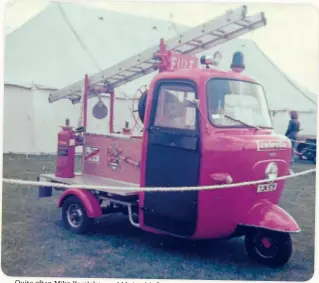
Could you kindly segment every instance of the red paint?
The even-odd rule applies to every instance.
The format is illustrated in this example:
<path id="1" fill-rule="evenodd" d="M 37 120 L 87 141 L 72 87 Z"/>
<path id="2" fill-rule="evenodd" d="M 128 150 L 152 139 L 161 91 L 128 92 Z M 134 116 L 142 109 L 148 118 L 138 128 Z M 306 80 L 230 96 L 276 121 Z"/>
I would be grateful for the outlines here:
<path id="1" fill-rule="evenodd" d="M 228 183 L 230 176 L 233 183 L 243 182 L 264 179 L 266 166 L 273 160 L 278 164 L 278 176 L 288 175 L 291 156 L 291 148 L 290 143 L 286 138 L 276 135 L 270 129 L 258 130 L 250 128 L 216 128 L 208 120 L 206 92 L 206 82 L 213 78 L 220 78 L 240 80 L 255 82 L 252 78 L 242 75 L 238 68 L 227 72 L 208 68 L 196 69 L 198 62 L 193 56 L 187 56 L 167 51 L 163 40 L 161 40 L 160 51 L 156 56 L 161 62 L 158 66 L 160 73 L 151 81 L 148 91 L 144 124 L 144 128 L 148 129 L 153 98 L 154 87 L 157 81 L 163 79 L 174 79 L 191 81 L 196 84 L 199 98 L 201 154 L 199 184 L 201 186 Z M 289 232 L 294 232 L 300 229 L 292 217 L 278 206 L 279 201 L 284 189 L 285 181 L 278 181 L 276 191 L 264 193 L 257 193 L 257 185 L 253 185 L 227 189 L 198 191 L 198 207 L 196 232 L 190 237 L 194 239 L 215 238 L 230 236 L 239 225 L 253 226 Z M 139 183 L 141 187 L 145 186 L 146 161 L 148 142 L 148 132 L 144 130 L 142 139 L 132 138 L 127 135 L 117 136 L 112 135 L 104 136 L 85 133 L 85 147 L 96 147 L 100 149 L 100 160 L 96 163 L 84 161 L 82 173 L 134 183 Z M 86 208 L 92 217 L 101 213 L 99 206 L 95 197 L 89 192 L 75 189 L 66 191 L 64 195 L 72 194 L 79 195 L 85 204 Z M 144 213 L 141 208 L 144 204 L 144 194 L 142 191 L 139 195 L 139 221 L 141 229 L 156 233 L 165 233 L 144 226 Z M 287 148 L 259 149 L 258 145 L 261 141 L 266 142 L 287 144 Z M 110 133 L 113 133 L 114 105 L 115 96 L 113 91 L 110 97 Z M 86 75 L 85 82 L 85 94 L 87 98 L 88 79 Z M 86 117 L 87 107 L 85 106 L 84 122 L 86 127 Z M 109 148 L 113 148 L 111 157 Z M 87 99 L 83 100 L 87 104 Z M 112 162 L 108 162 L 111 158 Z"/>
<path id="2" fill-rule="evenodd" d="M 232 71 L 237 73 L 241 73 L 244 69 L 245 68 L 234 68 L 236 67 L 232 68 Z"/>
<path id="3" fill-rule="evenodd" d="M 148 92 L 144 126 L 148 127 L 155 82 L 161 79 L 186 79 L 195 82 L 198 88 L 198 93 L 200 100 L 201 158 L 200 186 L 226 183 L 228 174 L 232 179 L 233 183 L 264 179 L 265 170 L 270 161 L 276 161 L 279 170 L 278 175 L 282 176 L 288 174 L 291 155 L 291 149 L 289 143 L 284 137 L 273 134 L 270 129 L 259 130 L 248 128 L 217 128 L 208 122 L 207 118 L 206 82 L 213 77 L 243 80 L 253 82 L 255 81 L 251 78 L 234 71 L 225 72 L 212 69 L 203 69 L 199 70 L 183 70 L 172 72 L 161 72 L 151 83 Z M 285 181 L 279 181 L 276 191 L 265 193 L 257 193 L 257 185 L 217 190 L 204 190 L 198 192 L 198 215 L 196 232 L 191 238 L 195 239 L 204 238 L 216 238 L 229 236 L 234 232 L 239 224 L 255 223 L 252 214 L 248 214 L 256 204 L 266 199 L 276 208 L 284 188 Z M 145 186 L 146 161 L 148 140 L 148 132 L 144 131 L 143 139 L 140 175 L 141 187 Z M 288 148 L 258 151 L 258 141 L 284 142 Z M 266 226 L 270 229 L 281 229 L 283 225 L 282 221 L 287 214 L 277 214 L 283 216 L 276 219 L 272 226 Z M 140 209 L 140 221 L 141 229 L 159 234 L 157 230 L 144 226 L 144 211 Z M 139 204 L 140 208 L 144 206 L 144 195 L 142 191 L 139 195 Z M 290 231 L 296 231 L 294 219 L 290 218 Z M 270 157 L 269 152 L 276 152 L 276 157 Z M 251 215 L 251 222 L 247 221 Z"/>
<path id="4" fill-rule="evenodd" d="M 100 149 L 98 149 L 89 154 L 85 156 L 85 161 L 87 161 L 91 158 L 95 156 L 100 153 Z"/>
<path id="5" fill-rule="evenodd" d="M 87 190 L 75 189 L 69 189 L 65 191 L 64 191 L 62 195 L 60 197 L 58 203 L 58 207 L 61 207 L 64 200 L 69 196 L 75 196 L 80 199 L 84 207 L 89 218 L 96 218 L 102 216 L 102 211 L 98 200 L 91 192 Z"/>
<path id="6" fill-rule="evenodd" d="M 243 219 L 240 224 L 256 227 L 261 227 L 273 230 L 284 232 L 295 232 L 300 231 L 300 228 L 294 219 L 288 213 L 278 206 L 268 201 L 262 201 L 262 202 L 255 204 Z"/>
<path id="7" fill-rule="evenodd" d="M 129 127 L 129 123 L 127 122 L 125 122 L 125 126 L 122 130 L 122 134 L 129 136 L 131 136 L 132 131 L 131 130 Z"/>
<path id="8" fill-rule="evenodd" d="M 154 56 L 160 59 L 160 63 L 157 64 L 158 69 L 159 67 L 159 72 L 170 72 L 182 69 L 194 69 L 198 68 L 198 58 L 195 56 L 182 54 L 170 51 L 167 50 L 163 40 L 161 40 L 160 43 L 160 51 Z"/>
<path id="9" fill-rule="evenodd" d="M 84 166 L 84 174 L 104 177 L 127 182 L 139 184 L 140 178 L 140 168 L 133 163 L 139 163 L 141 156 L 141 139 L 131 139 L 124 135 L 122 138 L 118 136 L 105 136 L 86 133 L 85 136 L 85 145 L 88 147 L 96 147 L 100 149 L 100 159 L 99 163 L 94 163 L 85 161 Z M 109 157 L 114 158 L 114 156 L 110 156 L 110 148 L 113 149 L 111 152 L 117 153 L 119 160 L 119 166 L 113 169 L 108 162 Z"/>
<path id="10" fill-rule="evenodd" d="M 170 55 L 169 62 L 169 66 L 170 70 L 174 71 L 180 69 L 194 69 L 198 67 L 198 61 L 197 57 L 188 55 L 183 55 L 176 53 L 171 52 Z"/>
<path id="11" fill-rule="evenodd" d="M 56 161 L 56 171 L 55 175 L 58 177 L 67 178 L 72 178 L 76 175 L 74 175 L 75 161 L 75 142 L 76 136 L 71 127 L 67 126 L 64 126 L 60 132 L 58 134 L 58 151 Z"/>
<path id="12" fill-rule="evenodd" d="M 261 241 L 264 247 L 269 248 L 271 247 L 271 243 L 268 238 L 263 238 L 262 241 Z"/>
<path id="13" fill-rule="evenodd" d="M 232 179 L 230 175 L 226 173 L 214 173 L 216 174 L 211 174 L 210 176 L 211 180 L 212 178 L 213 184 L 226 184 L 231 183 Z"/>

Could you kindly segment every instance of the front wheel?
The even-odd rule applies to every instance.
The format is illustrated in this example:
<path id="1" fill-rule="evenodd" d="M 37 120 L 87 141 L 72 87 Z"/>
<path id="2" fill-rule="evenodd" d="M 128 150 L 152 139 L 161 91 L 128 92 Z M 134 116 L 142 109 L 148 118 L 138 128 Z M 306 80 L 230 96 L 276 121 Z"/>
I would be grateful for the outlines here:
<path id="1" fill-rule="evenodd" d="M 63 221 L 65 224 L 67 229 L 77 234 L 83 234 L 87 233 L 90 229 L 93 223 L 93 220 L 88 217 L 85 209 L 80 199 L 74 196 L 70 196 L 63 202 L 62 211 L 62 217 Z"/>
<path id="2" fill-rule="evenodd" d="M 288 233 L 284 233 L 265 230 L 260 229 L 253 232 L 248 233 L 245 238 L 245 243 L 247 252 L 250 257 L 254 260 L 262 264 L 273 267 L 278 267 L 283 265 L 288 262 L 291 256 L 292 252 L 292 243 L 290 235 Z"/>

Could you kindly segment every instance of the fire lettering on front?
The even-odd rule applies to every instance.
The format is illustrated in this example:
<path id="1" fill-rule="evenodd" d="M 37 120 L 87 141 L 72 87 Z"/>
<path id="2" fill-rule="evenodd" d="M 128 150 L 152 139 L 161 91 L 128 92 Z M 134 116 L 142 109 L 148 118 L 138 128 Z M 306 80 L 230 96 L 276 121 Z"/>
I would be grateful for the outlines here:
<path id="1" fill-rule="evenodd" d="M 196 60 L 192 58 L 185 58 L 178 56 L 172 56 L 171 59 L 171 68 L 172 70 L 181 69 L 188 69 L 195 68 L 196 66 Z"/>

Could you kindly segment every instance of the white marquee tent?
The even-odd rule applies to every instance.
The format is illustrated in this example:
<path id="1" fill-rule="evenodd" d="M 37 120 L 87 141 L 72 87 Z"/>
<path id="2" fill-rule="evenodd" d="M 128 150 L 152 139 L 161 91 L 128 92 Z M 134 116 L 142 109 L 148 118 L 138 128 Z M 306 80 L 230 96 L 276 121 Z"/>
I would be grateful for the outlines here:
<path id="1" fill-rule="evenodd" d="M 79 105 L 74 106 L 67 100 L 51 104 L 48 103 L 48 95 L 54 89 L 59 89 L 84 77 L 85 73 L 91 75 L 118 62 L 159 43 L 160 38 L 168 38 L 176 36 L 181 27 L 168 22 L 138 17 L 97 9 L 92 9 L 78 4 L 68 3 L 51 3 L 49 7 L 33 18 L 20 28 L 6 37 L 5 46 L 5 79 L 4 102 L 4 152 L 27 153 L 55 152 L 57 135 L 60 125 L 64 124 L 65 118 L 69 117 L 73 126 L 77 123 L 79 115 Z M 119 128 L 124 126 L 125 121 L 132 119 L 129 109 L 131 103 L 121 99 L 117 105 L 115 126 Z M 149 81 L 150 75 L 116 91 L 119 97 L 132 96 L 141 86 Z M 89 123 L 94 129 L 87 129 L 95 132 L 107 130 L 107 121 L 96 121 Z M 96 102 L 91 100 L 91 104 Z"/>
<path id="2" fill-rule="evenodd" d="M 25 153 L 55 153 L 57 134 L 66 117 L 70 118 L 73 125 L 77 124 L 79 113 L 79 105 L 73 105 L 67 100 L 49 104 L 48 95 L 52 90 L 62 88 L 84 77 L 85 72 L 90 75 L 115 64 L 120 61 L 159 43 L 160 38 L 171 38 L 188 28 L 163 21 L 149 19 L 103 10 L 88 8 L 79 4 L 67 3 L 52 3 L 48 7 L 17 30 L 6 36 L 5 45 L 4 131 L 4 152 Z M 245 53 L 246 74 L 252 75 L 264 85 L 271 110 L 278 110 L 273 118 L 276 130 L 280 132 L 284 131 L 289 118 L 286 109 L 295 109 L 303 112 L 301 119 L 305 133 L 315 133 L 316 105 L 311 100 L 316 101 L 315 95 L 292 82 L 273 65 L 253 41 L 237 39 L 217 47 L 224 56 L 220 67 L 229 69 L 232 55 L 236 50 L 241 50 Z M 133 122 L 129 108 L 132 102 L 125 98 L 132 97 L 140 86 L 148 84 L 154 73 L 131 83 L 115 91 L 119 98 L 116 103 L 115 126 L 118 129 L 124 126 L 125 121 Z M 102 133 L 107 131 L 107 121 L 98 121 L 89 116 L 89 131 Z M 96 100 L 92 99 L 89 104 L 94 105 Z M 213 50 L 204 53 L 212 54 Z"/>
<path id="3" fill-rule="evenodd" d="M 254 41 L 242 39 L 238 39 L 225 43 L 209 52 L 213 52 L 218 49 L 222 54 L 223 58 L 219 67 L 222 69 L 229 69 L 234 51 L 241 51 L 244 55 L 245 64 L 246 68 L 243 74 L 251 76 L 256 80 L 263 85 L 267 98 L 268 105 L 272 115 L 273 125 L 277 132 L 284 134 L 290 118 L 289 113 L 290 110 L 297 110 L 299 113 L 302 131 L 299 134 L 306 135 L 316 135 L 317 99 L 317 95 L 295 82 L 279 69 L 264 53 Z"/>

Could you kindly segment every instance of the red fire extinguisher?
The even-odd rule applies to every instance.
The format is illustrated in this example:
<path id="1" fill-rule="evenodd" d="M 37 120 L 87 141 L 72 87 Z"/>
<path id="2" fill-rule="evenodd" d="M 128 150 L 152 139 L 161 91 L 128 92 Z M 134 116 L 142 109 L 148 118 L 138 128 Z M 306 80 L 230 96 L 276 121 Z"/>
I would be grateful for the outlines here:
<path id="1" fill-rule="evenodd" d="M 58 147 L 57 151 L 56 170 L 56 176 L 63 178 L 74 178 L 75 176 L 74 172 L 75 164 L 75 153 L 76 137 L 76 133 L 72 129 L 69 124 L 69 119 L 66 119 L 66 124 L 62 128 L 62 129 L 58 134 Z"/>

